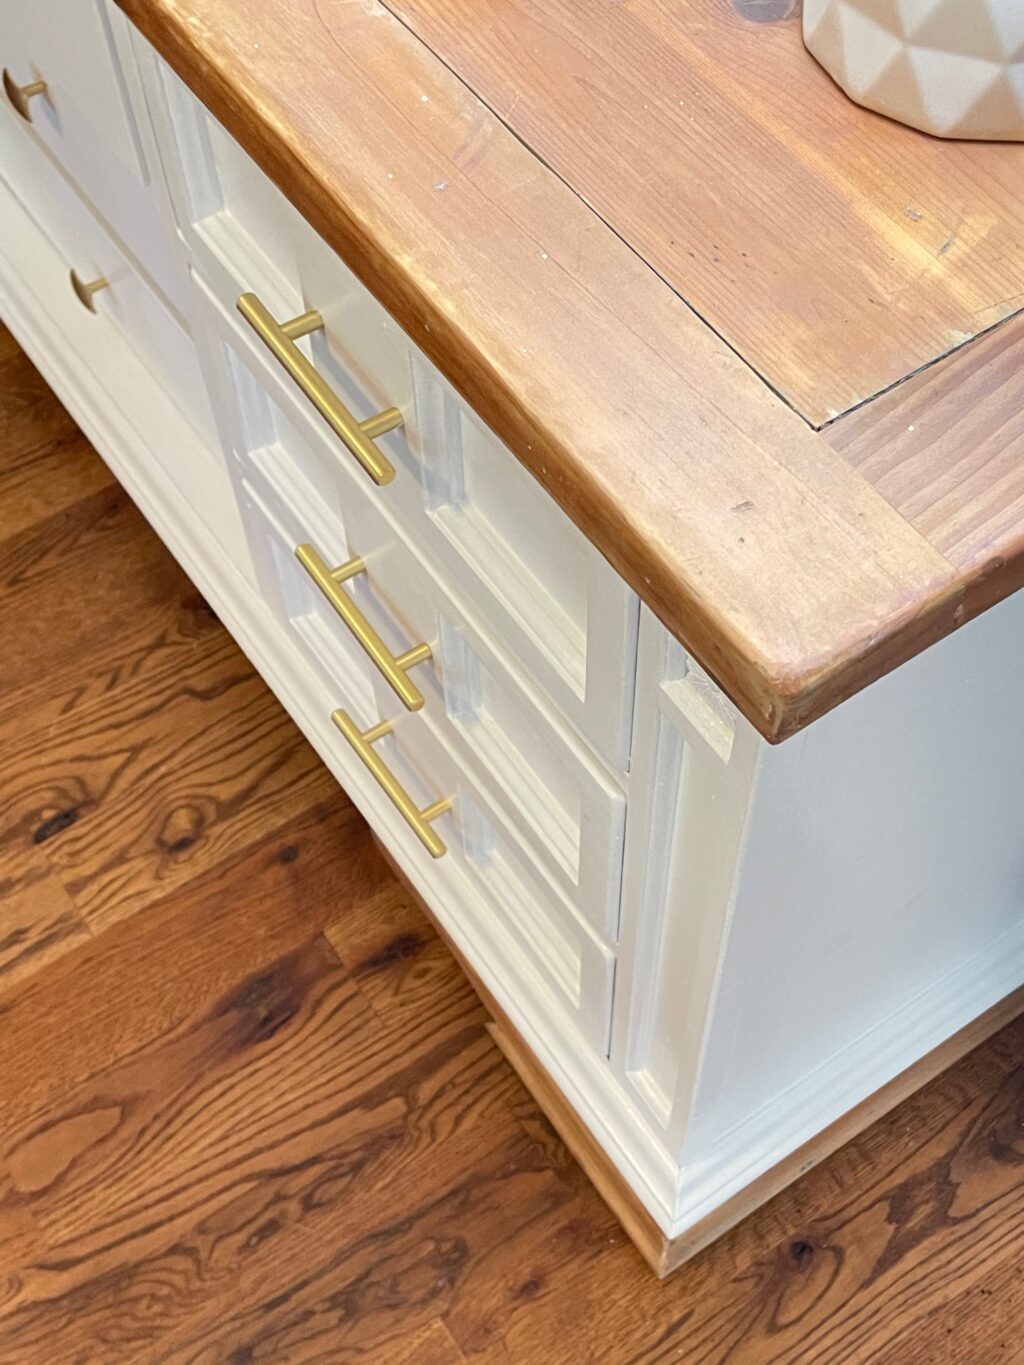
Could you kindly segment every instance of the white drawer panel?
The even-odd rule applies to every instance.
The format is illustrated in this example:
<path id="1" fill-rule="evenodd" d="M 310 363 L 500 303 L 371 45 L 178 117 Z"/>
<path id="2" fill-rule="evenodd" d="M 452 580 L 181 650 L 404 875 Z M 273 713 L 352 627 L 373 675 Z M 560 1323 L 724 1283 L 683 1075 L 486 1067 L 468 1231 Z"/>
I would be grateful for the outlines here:
<path id="1" fill-rule="evenodd" d="M 478 786 L 487 790 L 506 821 L 575 910 L 607 942 L 616 938 L 626 798 L 611 774 L 523 678 L 516 663 L 465 603 L 420 559 L 357 472 L 342 466 L 347 491 L 329 504 L 320 497 L 305 475 L 314 458 L 302 432 L 245 368 L 244 362 L 230 347 L 224 354 L 223 399 L 237 394 L 237 404 L 224 413 L 226 436 L 288 537 L 286 571 L 275 563 L 273 575 L 301 576 L 316 594 L 315 612 L 324 629 L 351 644 L 351 633 L 295 559 L 296 546 L 310 542 L 333 567 L 357 555 L 365 560 L 366 571 L 349 580 L 344 589 L 395 656 L 425 641 L 431 648 L 431 658 L 411 669 L 408 677 L 428 700 L 424 709 L 445 722 L 448 745 Z M 379 673 L 374 673 L 378 710 L 383 717 L 399 713 L 405 705 Z"/>
<path id="2" fill-rule="evenodd" d="M 386 638 L 398 629 L 398 644 L 428 642 L 433 656 L 417 673 L 433 672 L 441 694 L 431 714 L 446 716 L 449 746 L 480 788 L 484 786 L 563 895 L 607 942 L 617 937 L 626 798 L 611 776 L 535 696 L 517 673 L 513 660 L 485 634 L 398 536 L 371 499 L 352 496 L 345 509 L 346 535 L 351 552 L 365 560 L 367 570 L 347 584 L 369 621 Z M 389 716 L 397 707 L 387 681 L 378 674 L 375 681 L 379 710 Z"/>
<path id="3" fill-rule="evenodd" d="M 95 375 L 99 405 L 101 392 L 116 414 L 120 406 L 131 423 L 148 408 L 154 430 L 146 435 L 168 474 L 235 564 L 245 568 L 249 561 L 241 519 L 206 396 L 202 374 L 190 337 L 131 267 L 52 163 L 36 149 L 31 154 L 37 158 L 30 205 L 11 197 L 19 211 L 4 223 L 5 235 L 22 246 L 16 266 L 20 282 L 39 302 L 39 311 L 77 353 L 80 369 Z M 95 314 L 87 310 L 75 295 L 69 278 L 73 268 L 84 282 L 105 277 L 108 286 L 94 296 Z M 15 215 L 27 225 L 16 233 Z"/>
<path id="4" fill-rule="evenodd" d="M 144 175 L 138 139 L 114 55 L 113 41 L 102 0 L 7 0 L 0 12 L 0 60 L 14 82 L 21 87 L 42 79 L 47 89 L 29 100 L 27 106 L 34 131 L 71 170 L 111 157 L 139 181 Z"/>
<path id="5" fill-rule="evenodd" d="M 316 308 L 325 327 L 297 343 L 345 404 L 360 419 L 396 405 L 404 415 L 401 428 L 377 438 L 377 445 L 396 469 L 396 478 L 375 493 L 421 554 L 468 598 L 525 670 L 608 761 L 622 769 L 627 755 L 637 616 L 637 598 L 535 480 L 470 409 L 398 325 L 174 75 L 161 68 L 171 114 L 169 129 L 180 171 L 175 193 L 181 228 L 239 350 L 264 357 L 263 365 L 250 364 L 263 386 L 308 425 L 313 456 L 305 473 L 326 503 L 337 504 L 345 495 L 352 456 L 242 320 L 235 307 L 240 293 L 255 292 L 279 321 Z"/>
<path id="6" fill-rule="evenodd" d="M 345 504 L 343 525 L 330 526 L 328 514 L 309 521 L 310 496 L 293 450 L 277 439 L 252 450 L 248 460 L 261 477 L 266 499 L 290 536 L 289 557 L 301 543 L 310 542 L 334 565 L 358 554 L 367 566 L 343 588 L 394 654 L 426 641 L 432 656 L 408 674 L 427 699 L 425 710 L 445 731 L 445 742 L 477 789 L 485 789 L 507 824 L 576 912 L 606 941 L 617 935 L 625 798 L 609 774 L 523 684 L 512 664 L 411 551 L 369 498 L 355 486 Z M 373 670 L 377 710 L 382 717 L 401 713 L 403 705 L 382 675 Z M 316 590 L 329 629 L 351 641 L 349 630 Z M 306 574 L 296 562 L 287 572 Z"/>
<path id="7" fill-rule="evenodd" d="M 173 234 L 157 203 L 146 166 L 141 137 L 128 98 L 128 83 L 138 86 L 130 54 L 126 70 L 114 45 L 111 21 L 123 26 L 121 15 L 108 13 L 106 0 L 6 0 L 0 7 L 0 63 L 19 87 L 42 79 L 47 89 L 27 102 L 31 121 L 25 121 L 3 97 L 3 120 L 28 146 L 44 145 L 165 292 L 176 301 L 184 278 L 172 257 Z M 15 191 L 25 199 L 26 186 L 14 183 Z"/>
<path id="8" fill-rule="evenodd" d="M 299 531 L 290 512 L 256 470 L 243 482 L 243 494 L 265 598 L 290 638 L 284 647 L 291 668 L 315 675 L 326 714 L 340 706 L 365 730 L 387 715 L 394 730 L 373 746 L 420 808 L 444 796 L 452 800 L 452 809 L 433 823 L 446 848 L 437 874 L 443 877 L 454 863 L 462 880 L 475 889 L 470 913 L 497 918 L 503 931 L 514 937 L 521 956 L 501 963 L 509 989 L 516 990 L 515 972 L 524 970 L 543 979 L 548 991 L 575 1021 L 593 1047 L 607 1052 L 616 955 L 566 903 L 559 887 L 509 827 L 508 814 L 453 740 L 438 687 L 427 677 L 428 704 L 418 712 L 407 712 L 388 701 L 382 708 L 371 665 L 346 634 L 296 560 L 292 549 Z M 340 527 L 332 534 L 341 554 L 348 552 Z M 347 742 L 339 732 L 336 743 L 351 763 Z M 320 528 L 327 539 L 332 533 L 328 527 Z"/>
<path id="9" fill-rule="evenodd" d="M 76 308 L 83 308 L 74 295 L 70 279 L 72 270 L 83 283 L 105 278 L 107 287 L 94 295 L 97 345 L 102 344 L 107 325 L 118 329 L 200 434 L 210 445 L 218 445 L 213 418 L 192 340 L 155 293 L 143 281 L 110 236 L 44 155 L 31 146 L 17 150 L 18 162 L 30 162 L 31 177 L 23 176 L 22 202 L 68 265 L 64 275 L 69 299 Z"/>

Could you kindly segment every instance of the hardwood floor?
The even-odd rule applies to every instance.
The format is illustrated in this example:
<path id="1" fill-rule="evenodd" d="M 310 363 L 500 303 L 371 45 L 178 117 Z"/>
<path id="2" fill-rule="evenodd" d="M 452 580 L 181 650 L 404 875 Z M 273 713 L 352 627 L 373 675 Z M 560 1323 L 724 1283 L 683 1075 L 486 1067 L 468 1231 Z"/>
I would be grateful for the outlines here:
<path id="1" fill-rule="evenodd" d="M 565 1365 L 829 1363 L 996 1365 L 1024 1361 L 1024 1019 L 1010 1026 L 662 1284 L 654 1280 L 490 1040 L 486 1017 L 444 947 L 390 873 L 362 821 L 10 339 L 0 331 L 0 1363 L 131 1362 L 448 1365 L 469 1361 Z"/>

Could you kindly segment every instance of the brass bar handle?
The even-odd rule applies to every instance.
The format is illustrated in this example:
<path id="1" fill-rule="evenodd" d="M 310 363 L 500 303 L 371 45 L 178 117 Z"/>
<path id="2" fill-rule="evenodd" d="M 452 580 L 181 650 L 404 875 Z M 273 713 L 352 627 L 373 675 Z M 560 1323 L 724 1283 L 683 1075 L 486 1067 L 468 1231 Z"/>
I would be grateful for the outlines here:
<path id="1" fill-rule="evenodd" d="M 447 850 L 444 843 L 431 827 L 432 821 L 453 807 L 451 798 L 442 798 L 422 809 L 418 807 L 372 747 L 375 741 L 390 733 L 392 728 L 390 722 L 384 721 L 362 732 L 344 709 L 337 709 L 332 714 L 332 721 L 341 732 L 369 772 L 433 858 L 440 858 Z"/>
<path id="2" fill-rule="evenodd" d="M 30 100 L 39 95 L 47 95 L 47 84 L 42 78 L 25 85 L 17 85 L 6 67 L 2 70 L 2 79 L 4 91 L 9 102 L 20 116 L 27 122 L 32 122 L 32 115 L 30 105 Z"/>
<path id="3" fill-rule="evenodd" d="M 403 420 L 401 410 L 393 407 L 362 421 L 357 420 L 295 344 L 298 338 L 324 327 L 320 313 L 313 310 L 280 324 L 254 293 L 244 293 L 237 300 L 238 310 L 277 360 L 371 478 L 377 485 L 386 485 L 394 479 L 395 469 L 374 444 L 374 439 L 400 426 Z"/>
<path id="4" fill-rule="evenodd" d="M 73 268 L 70 272 L 70 282 L 73 290 L 80 303 L 94 315 L 97 311 L 94 299 L 95 294 L 110 286 L 106 278 L 100 277 L 85 283 Z"/>
<path id="5" fill-rule="evenodd" d="M 425 700 L 423 694 L 408 678 L 406 671 L 432 657 L 429 644 L 421 643 L 397 656 L 393 654 L 355 603 L 342 588 L 343 582 L 366 570 L 363 560 L 357 557 L 336 568 L 331 568 L 311 543 L 296 546 L 296 558 L 405 706 L 410 711 L 421 710 Z"/>

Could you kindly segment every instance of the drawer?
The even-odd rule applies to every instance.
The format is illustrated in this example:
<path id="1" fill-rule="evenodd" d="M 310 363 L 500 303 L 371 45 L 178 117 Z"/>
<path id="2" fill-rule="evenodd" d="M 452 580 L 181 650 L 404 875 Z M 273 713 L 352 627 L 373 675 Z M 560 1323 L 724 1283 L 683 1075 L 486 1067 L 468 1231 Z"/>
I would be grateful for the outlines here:
<path id="1" fill-rule="evenodd" d="M 101 344 L 107 326 L 121 333 L 207 443 L 218 444 L 214 421 L 191 338 L 157 295 L 141 278 L 111 237 L 45 156 L 30 146 L 18 150 L 23 192 L 18 196 L 67 264 L 65 275 L 69 299 L 96 319 L 96 344 Z M 75 293 L 74 279 L 85 285 L 104 280 L 106 286 L 83 301 Z"/>
<path id="2" fill-rule="evenodd" d="M 147 446 L 139 450 L 140 462 L 152 450 L 167 474 L 238 566 L 250 565 L 240 515 L 206 395 L 202 372 L 190 336 L 136 272 L 50 160 L 33 150 L 36 163 L 28 204 L 9 196 L 12 207 L 4 231 L 21 244 L 20 254 L 7 268 L 16 273 L 19 287 L 31 292 L 40 329 L 57 334 L 74 351 L 76 368 L 94 376 L 98 393 L 95 407 L 103 413 L 123 413 L 129 423 L 142 423 Z M 90 295 L 86 286 L 105 280 L 104 288 Z M 76 292 L 72 276 L 79 280 L 80 296 Z M 14 219 L 25 225 L 16 232 Z"/>
<path id="3" fill-rule="evenodd" d="M 394 477 L 374 493 L 420 554 L 466 599 L 527 673 L 601 755 L 617 768 L 624 769 L 628 747 L 638 601 L 616 573 L 348 269 L 176 77 L 161 67 L 170 121 L 163 135 L 175 138 L 173 161 L 180 167 L 175 195 L 180 227 L 215 301 L 229 345 L 289 418 L 305 428 L 311 451 L 305 473 L 325 503 L 337 507 L 347 494 L 353 468 L 371 491 L 374 485 L 300 385 L 281 367 L 236 310 L 241 293 L 254 293 L 279 322 L 315 308 L 323 325 L 294 344 L 330 391 L 359 420 L 398 408 L 401 425 L 374 438 L 374 447 L 394 470 Z"/>
<path id="4" fill-rule="evenodd" d="M 172 257 L 173 236 L 155 197 L 144 156 L 142 140 L 128 98 L 128 84 L 138 85 L 130 52 L 126 70 L 116 50 L 112 25 L 124 26 L 121 15 L 109 12 L 105 0 L 7 0 L 0 8 L 0 64 L 4 69 L 4 121 L 28 146 L 44 146 L 167 294 L 175 301 L 180 295 L 184 277 Z M 12 188 L 24 199 L 25 185 L 15 183 Z"/>
<path id="5" fill-rule="evenodd" d="M 109 20 L 101 0 L 7 0 L 0 18 L 0 54 L 7 76 L 5 94 L 16 109 L 72 173 L 108 157 L 115 159 L 119 166 L 140 181 L 144 177 L 139 141 L 118 72 Z M 29 95 L 34 83 L 45 83 L 45 89 Z M 29 89 L 20 96 L 12 86 Z"/>
<path id="6" fill-rule="evenodd" d="M 509 989 L 522 999 L 522 976 L 528 975 L 531 990 L 540 981 L 559 1009 L 574 1021 L 594 1048 L 607 1053 L 616 955 L 564 897 L 564 888 L 527 844 L 467 748 L 457 740 L 445 707 L 442 671 L 419 666 L 427 701 L 421 710 L 407 711 L 382 692 L 372 667 L 301 568 L 293 551 L 299 528 L 288 505 L 256 467 L 241 483 L 264 598 L 287 640 L 283 647 L 291 671 L 299 670 L 308 689 L 312 677 L 325 716 L 341 708 L 361 733 L 387 719 L 390 731 L 372 744 L 373 752 L 419 811 L 439 801 L 452 803 L 428 827 L 440 843 L 436 874 L 446 911 L 471 915 L 476 924 L 489 919 L 516 943 L 516 953 L 499 956 L 497 968 Z M 339 527 L 317 522 L 316 533 L 344 555 L 351 549 Z M 341 764 L 363 766 L 345 738 L 337 732 L 335 744 Z M 394 817 L 392 828 L 379 831 L 387 844 L 409 833 Z M 447 899 L 451 891 L 461 899 L 461 910 Z M 417 851 L 429 863 L 431 854 L 424 848 Z"/>
<path id="7" fill-rule="evenodd" d="M 298 545 L 309 544 L 332 567 L 358 556 L 366 567 L 342 585 L 327 585 L 359 614 L 350 625 L 341 619 L 320 587 L 314 587 L 322 627 L 356 648 L 362 622 L 368 623 L 393 658 L 426 644 L 431 657 L 397 674 L 400 683 L 410 683 L 418 694 L 406 705 L 379 667 L 371 671 L 376 711 L 387 718 L 418 706 L 444 734 L 446 744 L 475 790 L 485 792 L 507 827 L 575 911 L 607 942 L 617 937 L 626 798 L 608 772 L 518 677 L 511 661 L 412 552 L 368 496 L 353 488 L 341 523 L 311 497 L 294 450 L 275 440 L 249 452 L 249 475 L 286 535 L 285 564 L 275 551 L 270 573 L 279 580 L 315 582 L 294 555 Z"/>
<path id="8" fill-rule="evenodd" d="M 240 357 L 229 353 L 220 395 L 239 394 L 233 412 L 223 413 L 225 436 L 238 456 L 245 475 L 284 533 L 284 543 L 267 553 L 254 544 L 256 562 L 263 562 L 265 591 L 272 594 L 282 581 L 302 580 L 304 602 L 314 593 L 317 630 L 338 638 L 346 649 L 362 649 L 356 636 L 367 622 L 392 659 L 426 643 L 430 657 L 388 678 L 379 666 L 371 671 L 376 709 L 382 717 L 419 707 L 445 729 L 447 746 L 480 788 L 575 912 L 607 942 L 616 938 L 626 797 L 610 772 L 522 676 L 513 657 L 433 567 L 423 562 L 370 488 L 348 466 L 342 466 L 348 490 L 335 501 L 324 501 L 306 475 L 313 458 L 302 432 L 244 369 Z M 342 585 L 326 584 L 327 591 L 354 605 L 347 624 L 296 558 L 296 549 L 306 543 L 332 568 L 359 555 L 366 568 Z"/>

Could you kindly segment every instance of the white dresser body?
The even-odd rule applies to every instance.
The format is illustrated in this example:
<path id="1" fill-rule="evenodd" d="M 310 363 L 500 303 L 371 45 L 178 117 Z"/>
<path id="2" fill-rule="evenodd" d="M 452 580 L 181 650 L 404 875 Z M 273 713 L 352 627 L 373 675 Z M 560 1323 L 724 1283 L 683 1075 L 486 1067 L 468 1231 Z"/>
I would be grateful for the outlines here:
<path id="1" fill-rule="evenodd" d="M 5 101 L 0 112 L 0 314 L 286 707 L 662 1235 L 694 1247 L 744 1212 L 741 1193 L 1024 982 L 1024 823 L 1017 800 L 1024 745 L 1017 703 L 1024 638 L 1024 597 L 1011 598 L 777 748 L 763 740 L 275 186 L 106 0 L 11 0 L 0 18 L 0 60 L 16 85 L 48 84 L 26 99 L 31 122 Z M 249 295 L 279 324 L 316 310 L 321 326 L 285 341 L 298 359 L 298 382 L 237 307 Z M 363 421 L 397 408 L 399 423 L 366 438 L 386 477 L 375 483 L 315 401 Z M 72 270 L 83 284 L 106 281 L 84 304 L 68 282 Z"/>

